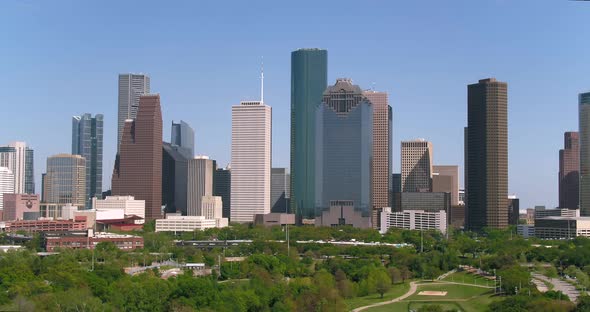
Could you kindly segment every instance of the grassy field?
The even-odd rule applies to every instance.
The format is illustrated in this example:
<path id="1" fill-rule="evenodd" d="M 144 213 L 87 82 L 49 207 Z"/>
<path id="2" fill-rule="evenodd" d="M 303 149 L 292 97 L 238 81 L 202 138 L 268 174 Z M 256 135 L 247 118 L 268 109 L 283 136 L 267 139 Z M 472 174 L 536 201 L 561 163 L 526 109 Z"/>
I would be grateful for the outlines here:
<path id="1" fill-rule="evenodd" d="M 448 276 L 443 280 L 445 281 L 456 282 L 469 284 L 473 284 L 487 286 L 493 286 L 495 281 L 489 280 L 478 275 L 472 274 L 463 271 L 461 272 L 456 272 Z"/>
<path id="2" fill-rule="evenodd" d="M 414 295 L 410 296 L 407 300 L 412 301 L 414 300 L 435 301 L 453 299 L 467 299 L 475 296 L 479 296 L 484 294 L 490 292 L 490 289 L 468 286 L 464 285 L 448 284 L 439 284 L 433 283 L 431 284 L 424 284 L 418 287 L 418 291 Z M 425 296 L 417 294 L 422 291 L 447 291 L 447 296 Z"/>
<path id="3" fill-rule="evenodd" d="M 406 283 L 392 285 L 392 288 L 386 293 L 385 293 L 383 298 L 378 294 L 374 294 L 367 296 L 363 297 L 359 297 L 348 299 L 345 301 L 349 310 L 359 307 L 369 305 L 380 302 L 391 300 L 395 298 L 399 297 L 404 294 L 409 290 L 409 282 L 404 282 Z"/>

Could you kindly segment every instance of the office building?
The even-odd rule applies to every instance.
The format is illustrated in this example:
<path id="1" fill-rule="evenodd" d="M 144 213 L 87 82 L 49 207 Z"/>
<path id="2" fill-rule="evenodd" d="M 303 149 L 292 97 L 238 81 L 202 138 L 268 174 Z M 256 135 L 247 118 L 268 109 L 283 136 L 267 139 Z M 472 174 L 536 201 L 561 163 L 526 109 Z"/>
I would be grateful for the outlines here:
<path id="1" fill-rule="evenodd" d="M 145 200 L 145 217 L 147 221 L 162 217 L 162 162 L 163 156 L 162 133 L 162 119 L 159 95 L 146 95 L 140 97 L 140 104 L 136 119 L 126 119 L 119 153 L 115 163 L 112 180 L 112 195 L 128 195 L 133 196 L 138 200 Z"/>
<path id="2" fill-rule="evenodd" d="M 173 213 L 178 212 L 186 215 L 187 211 L 187 198 L 188 160 L 194 157 L 187 157 L 186 153 L 182 151 L 180 147 L 163 141 L 162 177 L 162 206 L 164 206 L 167 213 Z"/>
<path id="3" fill-rule="evenodd" d="M 534 210 L 533 211 L 533 217 L 535 220 L 540 218 L 551 217 L 549 216 L 571 217 L 580 217 L 580 210 L 576 209 L 561 208 L 551 209 L 547 209 L 543 206 L 535 206 Z"/>
<path id="4" fill-rule="evenodd" d="M 0 210 L 3 210 L 3 200 L 4 194 L 12 194 L 15 192 L 14 183 L 14 176 L 12 172 L 9 168 L 5 167 L 0 167 Z"/>
<path id="5" fill-rule="evenodd" d="M 180 123 L 176 123 L 172 122 L 171 135 L 171 144 L 179 147 L 178 150 L 184 154 L 187 159 L 193 158 L 195 154 L 194 146 L 195 142 L 195 136 L 194 131 L 189 124 L 181 120 Z"/>
<path id="6" fill-rule="evenodd" d="M 519 207 L 519 198 L 518 198 L 514 195 L 510 195 L 508 198 L 508 202 L 509 224 L 512 225 L 518 225 L 519 221 L 520 212 Z"/>
<path id="7" fill-rule="evenodd" d="M 433 152 L 432 143 L 423 139 L 418 139 L 410 141 L 401 141 L 401 182 L 402 192 L 428 192 L 432 190 L 431 183 L 433 169 L 432 168 Z"/>
<path id="8" fill-rule="evenodd" d="M 579 196 L 579 206 L 582 216 L 590 216 L 590 92 L 579 94 L 579 146 L 580 154 L 579 189 L 580 187 Z M 574 207 L 566 207 L 570 209 Z"/>
<path id="9" fill-rule="evenodd" d="M 334 200 L 329 202 L 329 207 L 318 212 L 319 214 L 314 221 L 315 226 L 337 227 L 338 226 L 349 226 L 366 229 L 372 227 L 371 218 L 366 212 L 363 216 L 363 212 L 357 209 L 356 208 L 353 200 Z"/>
<path id="10" fill-rule="evenodd" d="M 314 219 L 316 215 L 315 210 L 315 176 L 316 172 L 315 159 L 316 155 L 315 148 L 316 108 L 321 104 L 324 91 L 327 87 L 327 51 L 322 49 L 299 49 L 291 53 L 291 163 L 290 167 L 291 173 L 290 211 L 296 214 L 298 224 L 304 219 Z"/>
<path id="11" fill-rule="evenodd" d="M 221 228 L 227 226 L 227 219 L 223 218 L 223 220 L 215 219 L 208 219 L 204 216 L 184 216 L 171 214 L 167 215 L 165 219 L 157 219 L 155 225 L 155 232 L 192 232 L 198 230 L 203 230 L 211 228 Z"/>
<path id="12" fill-rule="evenodd" d="M 450 211 L 451 203 L 451 198 L 450 193 L 440 192 L 402 192 L 395 195 L 393 200 L 392 211 L 397 212 L 397 211 L 412 210 L 437 211 L 443 210 L 446 211 Z"/>
<path id="13" fill-rule="evenodd" d="M 255 216 L 254 225 L 262 225 L 266 227 L 276 226 L 295 225 L 295 214 L 283 213 L 271 213 L 267 214 L 259 214 Z"/>
<path id="14" fill-rule="evenodd" d="M 8 232 L 44 233 L 44 236 L 48 232 L 63 232 L 78 231 L 82 231 L 87 230 L 86 221 L 82 219 L 76 220 L 63 220 L 43 219 L 38 220 L 27 220 L 7 221 L 5 224 L 5 231 Z"/>
<path id="15" fill-rule="evenodd" d="M 102 232 L 95 232 L 90 230 L 85 233 L 79 232 L 63 233 L 60 235 L 46 235 L 44 238 L 46 252 L 53 252 L 63 248 L 76 249 L 94 249 L 99 244 L 105 242 L 111 243 L 119 249 L 125 251 L 139 249 L 143 249 L 144 245 L 144 241 L 143 237 L 131 235 L 127 235 Z"/>
<path id="16" fill-rule="evenodd" d="M 5 146 L 0 146 L 0 167 L 6 167 L 12 172 L 14 179 L 14 192 L 19 194 L 26 193 L 26 191 L 34 191 L 33 152 L 31 148 L 27 147 L 25 142 L 13 142 Z"/>
<path id="17" fill-rule="evenodd" d="M 96 210 L 123 210 L 124 216 L 136 216 L 145 219 L 145 200 L 137 200 L 132 196 L 107 196 L 105 200 L 101 199 L 93 198 L 92 203 L 92 208 Z"/>
<path id="18" fill-rule="evenodd" d="M 127 119 L 135 119 L 137 116 L 138 110 L 140 103 L 140 97 L 144 95 L 150 94 L 150 76 L 143 74 L 136 74 L 129 73 L 125 74 L 119 74 L 118 83 L 118 114 L 117 151 L 119 151 L 125 125 Z"/>
<path id="19" fill-rule="evenodd" d="M 362 93 L 373 106 L 373 153 L 371 186 L 372 184 L 372 224 L 377 229 L 379 225 L 379 209 L 391 206 L 391 194 L 390 190 L 392 186 L 391 176 L 392 170 L 392 126 L 393 114 L 391 106 L 388 103 L 388 93 L 369 90 Z"/>
<path id="20" fill-rule="evenodd" d="M 590 217 L 572 217 L 553 216 L 535 219 L 534 232 L 535 237 L 542 239 L 572 239 L 578 236 L 590 237 Z"/>
<path id="21" fill-rule="evenodd" d="M 433 165 L 432 192 L 449 192 L 451 195 L 451 205 L 455 206 L 459 205 L 459 169 L 457 165 Z"/>
<path id="22" fill-rule="evenodd" d="M 227 218 L 230 219 L 231 205 L 231 169 L 229 165 L 225 168 L 216 168 L 214 175 L 214 196 L 220 196 L 222 199 L 222 212 L 223 218 Z"/>
<path id="23" fill-rule="evenodd" d="M 219 219 L 223 218 L 222 213 L 222 198 L 218 196 L 206 195 L 202 197 L 201 204 L 201 209 L 202 215 L 209 219 Z"/>
<path id="24" fill-rule="evenodd" d="M 254 221 L 254 215 L 270 213 L 271 169 L 271 152 L 272 116 L 271 107 L 264 104 L 263 100 L 243 102 L 238 105 L 232 106 L 232 134 L 231 157 L 231 212 L 230 217 L 231 221 L 241 223 Z"/>
<path id="25" fill-rule="evenodd" d="M 468 124 L 465 130 L 466 136 L 465 146 L 466 150 L 465 166 L 466 172 L 466 179 L 465 183 L 467 199 L 466 220 L 466 227 L 470 230 L 480 230 L 485 227 L 496 228 L 506 228 L 508 224 L 508 148 L 507 83 L 497 81 L 493 77 L 468 86 Z"/>
<path id="26" fill-rule="evenodd" d="M 564 132 L 564 148 L 559 151 L 559 207 L 577 209 L 579 204 L 579 191 L 580 175 L 579 177 L 580 163 L 579 136 L 578 132 Z"/>
<path id="27" fill-rule="evenodd" d="M 331 202 L 337 201 L 349 204 L 364 217 L 370 218 L 373 206 L 371 193 L 372 189 L 373 129 L 373 109 L 372 105 L 363 94 L 359 86 L 353 85 L 351 79 L 341 78 L 336 81 L 335 85 L 328 87 L 324 93 L 322 104 L 317 108 L 316 129 L 316 155 L 316 212 L 319 217 L 322 212 L 331 208 Z"/>
<path id="28" fill-rule="evenodd" d="M 381 226 L 380 233 L 385 234 L 390 228 L 394 228 L 410 230 L 437 230 L 444 234 L 447 230 L 447 215 L 446 211 L 407 210 L 399 212 L 395 212 L 391 211 L 391 208 L 384 208 L 381 214 Z"/>
<path id="29" fill-rule="evenodd" d="M 97 114 L 93 118 L 90 113 L 72 117 L 72 155 L 80 155 L 84 157 L 86 161 L 86 191 L 87 197 L 86 208 L 90 210 L 91 204 L 91 198 L 102 195 L 102 187 L 103 147 L 103 122 L 104 118 L 102 114 Z"/>
<path id="30" fill-rule="evenodd" d="M 46 175 L 44 181 L 44 190 L 43 190 L 45 202 L 56 204 L 71 204 L 80 207 L 85 207 L 87 198 L 86 193 L 86 162 L 85 158 L 79 155 L 63 154 L 58 154 L 47 158 Z"/>
<path id="31" fill-rule="evenodd" d="M 392 185 L 391 190 L 392 188 L 392 193 L 400 193 L 401 191 L 401 173 L 393 173 L 392 176 Z"/>
<path id="32" fill-rule="evenodd" d="M 40 216 L 40 208 L 39 195 L 31 194 L 4 194 L 3 201 L 3 221 L 28 220 L 37 220 Z"/>
<path id="33" fill-rule="evenodd" d="M 289 205 L 290 183 L 290 175 L 287 168 L 271 168 L 271 212 L 282 213 L 287 213 Z"/>
<path id="34" fill-rule="evenodd" d="M 203 196 L 213 196 L 213 173 L 215 169 L 215 161 L 206 156 L 196 156 L 192 159 L 188 160 L 187 192 L 187 216 L 203 216 L 202 207 L 202 200 Z"/>

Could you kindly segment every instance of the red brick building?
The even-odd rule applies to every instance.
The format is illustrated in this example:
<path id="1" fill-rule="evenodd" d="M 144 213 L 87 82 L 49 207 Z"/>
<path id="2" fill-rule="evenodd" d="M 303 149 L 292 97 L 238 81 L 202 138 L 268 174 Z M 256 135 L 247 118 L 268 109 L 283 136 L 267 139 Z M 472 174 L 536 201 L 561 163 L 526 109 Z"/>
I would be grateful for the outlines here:
<path id="1" fill-rule="evenodd" d="M 564 149 L 559 150 L 559 207 L 562 208 L 577 209 L 579 204 L 579 171 L 580 165 L 579 136 L 578 132 L 564 132 Z"/>
<path id="2" fill-rule="evenodd" d="M 75 220 L 22 220 L 16 221 L 6 222 L 6 231 L 11 232 L 22 231 L 34 233 L 41 232 L 51 232 L 74 231 L 81 231 L 86 230 L 86 218 L 78 218 Z"/>

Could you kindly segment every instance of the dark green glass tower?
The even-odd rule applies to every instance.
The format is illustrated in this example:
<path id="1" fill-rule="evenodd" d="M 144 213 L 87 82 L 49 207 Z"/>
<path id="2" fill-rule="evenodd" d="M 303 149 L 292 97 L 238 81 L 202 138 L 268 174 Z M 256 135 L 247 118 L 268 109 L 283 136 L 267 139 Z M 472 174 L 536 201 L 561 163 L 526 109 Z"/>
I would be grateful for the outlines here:
<path id="1" fill-rule="evenodd" d="M 291 213 L 295 213 L 299 224 L 305 219 L 315 219 L 315 176 L 316 172 L 315 159 L 315 120 L 316 108 L 321 104 L 323 92 L 327 87 L 327 51 L 320 49 L 300 49 L 292 52 L 291 59 L 291 189 Z"/>

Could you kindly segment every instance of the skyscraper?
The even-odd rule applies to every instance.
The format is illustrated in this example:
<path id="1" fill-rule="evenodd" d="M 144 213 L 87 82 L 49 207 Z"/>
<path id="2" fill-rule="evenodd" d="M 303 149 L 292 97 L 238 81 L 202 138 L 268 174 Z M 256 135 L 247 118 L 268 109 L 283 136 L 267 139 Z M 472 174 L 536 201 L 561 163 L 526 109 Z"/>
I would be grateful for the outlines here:
<path id="1" fill-rule="evenodd" d="M 213 173 L 215 169 L 215 161 L 206 156 L 196 156 L 193 158 L 188 160 L 187 197 L 187 216 L 202 216 L 202 200 L 203 196 L 213 196 Z"/>
<path id="2" fill-rule="evenodd" d="M 34 169 L 34 151 L 31 147 L 26 147 L 25 152 L 25 193 L 28 194 L 35 194 L 35 190 Z"/>
<path id="3" fill-rule="evenodd" d="M 392 186 L 391 176 L 392 172 L 392 122 L 393 114 L 391 106 L 388 105 L 388 93 L 369 90 L 362 93 L 371 103 L 373 107 L 373 144 L 372 177 L 372 225 L 377 229 L 380 223 L 378 209 L 386 207 L 391 207 L 391 195 L 390 190 Z"/>
<path id="4" fill-rule="evenodd" d="M 85 207 L 87 198 L 86 193 L 86 161 L 84 157 L 79 155 L 63 154 L 58 154 L 47 158 L 46 175 L 44 181 L 44 198 L 45 202 L 55 204 L 71 204 L 80 208 Z"/>
<path id="5" fill-rule="evenodd" d="M 580 212 L 581 216 L 590 216 L 590 92 L 589 92 L 579 94 L 579 129 L 580 169 L 579 176 L 580 174 L 580 182 L 579 186 L 580 190 L 579 201 Z"/>
<path id="6" fill-rule="evenodd" d="M 135 119 L 137 115 L 140 102 L 140 97 L 150 93 L 150 76 L 143 74 L 136 74 L 129 73 L 125 74 L 119 74 L 118 87 L 118 126 L 117 151 L 119 151 L 126 119 Z"/>
<path id="7" fill-rule="evenodd" d="M 288 205 L 290 189 L 290 175 L 288 169 L 284 168 L 271 168 L 271 212 L 284 213 L 288 212 Z"/>
<path id="8" fill-rule="evenodd" d="M 184 152 L 180 151 L 180 147 L 163 141 L 162 179 L 162 206 L 165 206 L 166 212 L 177 212 L 186 215 L 187 211 L 187 185 L 188 163 L 189 158 Z"/>
<path id="9" fill-rule="evenodd" d="M 232 174 L 231 181 L 231 222 L 254 222 L 254 214 L 265 214 L 270 213 L 271 169 L 271 150 L 272 116 L 271 107 L 266 105 L 262 100 L 242 102 L 238 105 L 232 106 L 232 130 L 231 163 Z"/>
<path id="10" fill-rule="evenodd" d="M 451 195 L 451 205 L 455 206 L 459 205 L 459 169 L 457 165 L 433 165 L 433 174 L 432 192 L 449 192 Z M 444 180 L 444 183 L 436 183 L 436 182 Z"/>
<path id="11" fill-rule="evenodd" d="M 432 156 L 433 150 L 431 142 L 429 142 L 423 139 L 416 139 L 418 140 L 406 141 L 401 141 L 401 180 L 402 192 L 420 192 L 424 191 L 428 192 L 432 190 L 431 182 L 432 176 Z"/>
<path id="12" fill-rule="evenodd" d="M 25 193 L 27 181 L 29 182 L 29 191 L 33 177 L 32 158 L 32 149 L 28 149 L 25 142 L 13 142 L 5 146 L 0 146 L 0 167 L 8 167 L 13 174 L 14 178 L 14 192 L 20 194 Z M 27 168 L 27 163 L 31 164 L 31 168 Z"/>
<path id="13" fill-rule="evenodd" d="M 195 143 L 194 130 L 187 123 L 181 120 L 180 123 L 176 123 L 172 122 L 171 135 L 171 144 L 180 147 L 180 151 L 184 153 L 187 158 L 193 158 L 195 154 L 194 149 L 194 141 Z"/>
<path id="14" fill-rule="evenodd" d="M 214 196 L 218 196 L 222 198 L 222 214 L 223 218 L 230 218 L 231 210 L 231 167 L 227 166 L 226 168 L 216 168 L 214 175 Z"/>
<path id="15" fill-rule="evenodd" d="M 141 97 L 136 119 L 126 119 L 119 153 L 115 163 L 112 180 L 112 195 L 132 195 L 138 200 L 145 200 L 146 219 L 150 220 L 161 218 L 162 190 L 162 119 L 160 103 L 160 95 L 143 95 Z"/>
<path id="16" fill-rule="evenodd" d="M 564 132 L 564 149 L 559 150 L 559 208 L 565 208 L 574 209 L 578 208 L 579 202 L 579 185 L 580 181 L 579 177 L 580 163 L 579 137 L 578 132 Z"/>
<path id="17" fill-rule="evenodd" d="M 72 121 L 72 154 L 83 156 L 86 160 L 86 191 L 87 197 L 86 206 L 87 210 L 91 208 L 91 198 L 97 196 L 102 197 L 102 176 L 103 154 L 103 114 L 96 114 L 94 118 L 89 113 L 78 116 L 73 116 Z"/>
<path id="18" fill-rule="evenodd" d="M 362 217 L 370 217 L 372 206 L 371 188 L 372 182 L 373 136 L 373 105 L 364 95 L 359 86 L 353 85 L 351 79 L 341 78 L 324 92 L 322 104 L 317 108 L 316 127 L 316 160 L 316 215 L 320 215 L 334 204 L 346 203 L 346 206 L 352 205 L 354 211 L 361 213 Z M 348 224 L 347 220 L 342 222 Z"/>
<path id="19" fill-rule="evenodd" d="M 291 188 L 290 211 L 296 213 L 299 224 L 302 219 L 315 219 L 315 175 L 316 171 L 315 160 L 315 139 L 316 135 L 315 128 L 316 109 L 322 102 L 323 93 L 327 86 L 327 51 L 320 49 L 300 49 L 292 52 L 291 57 L 291 163 Z"/>
<path id="20" fill-rule="evenodd" d="M 466 209 L 466 228 L 473 230 L 479 230 L 484 227 L 499 228 L 504 228 L 508 226 L 508 144 L 507 83 L 497 81 L 493 77 L 468 86 L 468 122 L 466 130 L 466 194 L 467 198 Z"/>
<path id="21" fill-rule="evenodd" d="M 6 167 L 0 167 L 0 210 L 3 210 L 3 200 L 4 194 L 10 194 L 14 193 L 14 176 L 10 169 Z"/>

